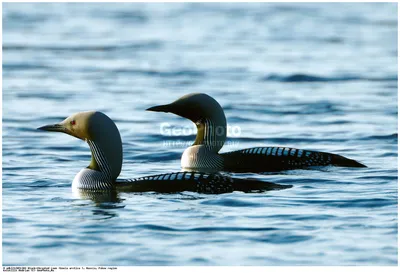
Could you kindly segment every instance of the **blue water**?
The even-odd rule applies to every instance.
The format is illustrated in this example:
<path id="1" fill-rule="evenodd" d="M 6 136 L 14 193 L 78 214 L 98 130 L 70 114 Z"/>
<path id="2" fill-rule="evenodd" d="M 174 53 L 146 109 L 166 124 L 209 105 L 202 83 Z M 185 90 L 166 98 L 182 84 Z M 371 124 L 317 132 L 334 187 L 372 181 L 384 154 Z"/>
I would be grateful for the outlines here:
<path id="1" fill-rule="evenodd" d="M 25 4 L 3 3 L 3 154 L 2 158 L 3 216 L 3 265 L 10 265 L 290 265 L 396 265 L 398 252 L 397 95 L 397 4 L 368 3 L 348 4 L 275 4 L 271 3 L 233 4 L 129 4 Z M 171 114 L 144 112 L 147 107 L 168 103 L 189 92 L 202 92 L 213 96 L 224 107 L 229 125 L 240 128 L 240 135 L 231 135 L 223 151 L 258 146 L 283 146 L 332 152 L 353 158 L 367 165 L 368 169 L 357 169 L 330 167 L 318 170 L 297 170 L 267 175 L 249 174 L 232 175 L 294 185 L 291 189 L 254 194 L 237 192 L 219 195 L 205 195 L 187 192 L 178 194 L 135 193 L 119 193 L 116 198 L 90 199 L 72 193 L 71 180 L 90 161 L 90 151 L 84 142 L 63 134 L 39 132 L 36 128 L 45 124 L 56 123 L 77 111 L 98 110 L 110 116 L 120 129 L 124 148 L 124 164 L 121 177 L 128 178 L 180 170 L 180 157 L 186 145 L 194 140 L 194 136 L 161 135 L 160 128 L 163 123 L 195 129 L 191 122 Z"/>

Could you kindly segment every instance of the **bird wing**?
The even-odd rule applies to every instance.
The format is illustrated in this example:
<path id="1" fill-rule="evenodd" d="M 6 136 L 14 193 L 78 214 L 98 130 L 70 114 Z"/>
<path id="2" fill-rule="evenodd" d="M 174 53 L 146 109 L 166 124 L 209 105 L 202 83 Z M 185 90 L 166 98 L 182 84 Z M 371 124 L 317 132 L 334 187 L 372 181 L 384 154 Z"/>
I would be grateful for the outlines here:
<path id="1" fill-rule="evenodd" d="M 239 179 L 217 173 L 187 172 L 177 172 L 175 173 L 161 174 L 132 179 L 118 179 L 116 183 L 117 190 L 132 192 L 148 192 L 173 193 L 187 191 L 209 194 L 214 194 L 227 193 L 235 191 L 252 192 L 273 190 L 290 188 L 292 185 L 283 185 L 252 179 Z"/>
<path id="2" fill-rule="evenodd" d="M 330 165 L 348 167 L 366 167 L 366 166 L 354 160 L 335 154 L 306 150 L 284 147 L 256 147 L 230 152 L 220 154 L 224 159 L 224 171 L 243 172 L 270 172 L 294 169 L 305 168 L 315 166 L 325 166 Z"/>

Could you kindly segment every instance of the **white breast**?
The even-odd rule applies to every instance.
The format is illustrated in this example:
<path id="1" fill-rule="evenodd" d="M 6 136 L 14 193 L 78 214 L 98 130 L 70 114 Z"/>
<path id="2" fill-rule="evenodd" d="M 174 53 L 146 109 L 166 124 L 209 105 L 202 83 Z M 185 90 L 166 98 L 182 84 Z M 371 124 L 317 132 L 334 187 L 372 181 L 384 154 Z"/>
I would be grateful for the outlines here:
<path id="1" fill-rule="evenodd" d="M 187 148 L 183 153 L 181 160 L 181 167 L 184 169 L 195 170 L 205 172 L 220 171 L 223 167 L 223 158 L 216 153 L 210 151 L 203 145 L 195 145 Z"/>
<path id="2" fill-rule="evenodd" d="M 84 168 L 76 175 L 72 183 L 72 188 L 93 190 L 102 190 L 111 189 L 113 185 L 107 178 L 104 174 L 98 171 L 86 168 Z"/>

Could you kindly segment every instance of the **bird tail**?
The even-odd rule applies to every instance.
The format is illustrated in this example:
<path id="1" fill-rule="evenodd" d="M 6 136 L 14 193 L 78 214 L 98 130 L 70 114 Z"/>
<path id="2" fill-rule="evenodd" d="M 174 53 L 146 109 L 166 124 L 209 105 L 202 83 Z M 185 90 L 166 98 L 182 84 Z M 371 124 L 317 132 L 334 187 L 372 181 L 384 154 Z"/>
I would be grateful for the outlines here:
<path id="1" fill-rule="evenodd" d="M 352 159 L 347 158 L 339 155 L 333 154 L 331 154 L 331 165 L 345 167 L 367 167 L 367 166 L 359 162 Z"/>

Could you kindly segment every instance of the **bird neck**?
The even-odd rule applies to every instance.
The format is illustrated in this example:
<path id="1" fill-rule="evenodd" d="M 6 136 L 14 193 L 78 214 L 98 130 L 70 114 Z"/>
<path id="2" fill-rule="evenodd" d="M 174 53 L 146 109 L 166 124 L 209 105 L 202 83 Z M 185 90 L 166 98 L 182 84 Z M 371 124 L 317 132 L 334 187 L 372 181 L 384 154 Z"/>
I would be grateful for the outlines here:
<path id="1" fill-rule="evenodd" d="M 98 165 L 93 152 L 91 149 L 91 161 L 88 167 L 87 168 L 98 171 L 100 171 L 100 169 L 99 165 Z"/>
<path id="2" fill-rule="evenodd" d="M 99 172 L 103 174 L 105 180 L 110 183 L 114 183 L 120 173 L 122 166 L 122 144 L 116 144 L 117 142 L 113 144 L 107 143 L 106 144 L 98 141 L 94 141 L 88 140 L 87 142 L 91 150 L 92 157 L 88 168 Z"/>
<path id="3" fill-rule="evenodd" d="M 209 150 L 216 153 L 221 149 L 224 144 L 226 137 L 227 128 L 225 116 L 218 119 L 212 119 L 208 118 L 204 119 L 200 119 L 196 124 L 197 128 L 197 133 L 195 141 L 193 145 L 203 145 Z"/>

